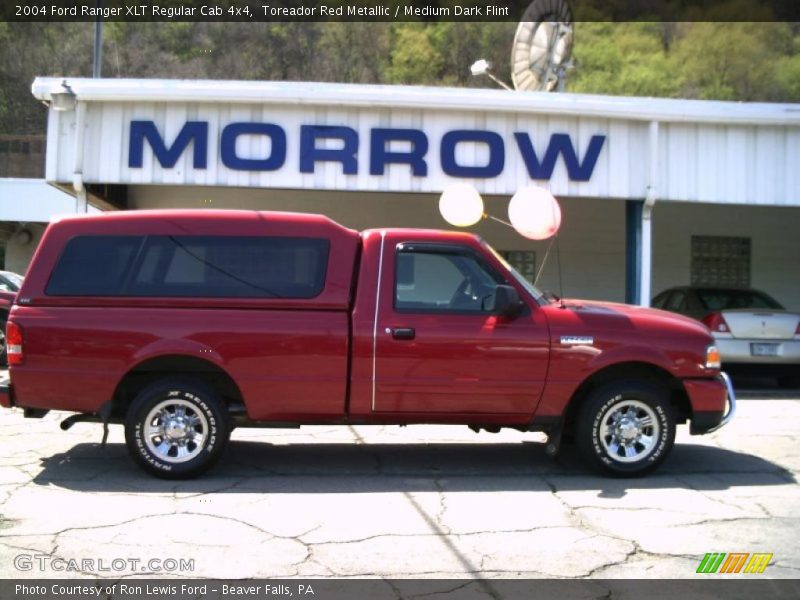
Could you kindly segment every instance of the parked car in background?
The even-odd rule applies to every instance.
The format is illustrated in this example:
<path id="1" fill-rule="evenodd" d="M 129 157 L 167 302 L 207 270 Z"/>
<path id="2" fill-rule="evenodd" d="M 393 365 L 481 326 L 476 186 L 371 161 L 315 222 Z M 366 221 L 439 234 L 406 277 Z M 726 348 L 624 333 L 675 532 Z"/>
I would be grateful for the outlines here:
<path id="1" fill-rule="evenodd" d="M 24 280 L 24 277 L 16 273 L 9 271 L 0 271 L 0 291 L 18 292 Z"/>
<path id="2" fill-rule="evenodd" d="M 785 387 L 800 387 L 800 314 L 786 310 L 781 304 L 764 292 L 755 289 L 684 286 L 665 290 L 653 299 L 652 307 L 683 314 L 700 320 L 709 327 L 720 351 L 726 371 L 773 376 L 777 377 L 779 384 Z"/>

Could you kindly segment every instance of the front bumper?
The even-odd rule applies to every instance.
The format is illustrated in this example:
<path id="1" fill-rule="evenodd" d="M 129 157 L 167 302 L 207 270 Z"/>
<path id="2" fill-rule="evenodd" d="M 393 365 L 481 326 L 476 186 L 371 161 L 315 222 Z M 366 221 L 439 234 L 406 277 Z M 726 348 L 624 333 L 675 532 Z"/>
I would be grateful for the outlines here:
<path id="1" fill-rule="evenodd" d="M 736 409 L 736 398 L 730 377 L 723 371 L 717 379 L 699 380 L 688 380 L 684 382 L 692 407 L 692 413 L 690 431 L 691 435 L 699 435 L 714 432 L 729 423 L 735 415 Z"/>

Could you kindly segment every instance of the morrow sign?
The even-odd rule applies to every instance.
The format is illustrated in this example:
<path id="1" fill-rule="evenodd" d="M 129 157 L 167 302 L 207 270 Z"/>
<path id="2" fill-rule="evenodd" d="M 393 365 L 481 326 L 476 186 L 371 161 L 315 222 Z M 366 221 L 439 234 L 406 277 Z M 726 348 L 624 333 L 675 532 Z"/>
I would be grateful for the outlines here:
<path id="1" fill-rule="evenodd" d="M 407 165 L 414 177 L 428 177 L 429 161 L 438 159 L 442 172 L 449 176 L 463 178 L 489 179 L 501 176 L 505 168 L 507 151 L 513 151 L 519 154 L 532 180 L 550 180 L 559 158 L 563 161 L 569 179 L 578 182 L 590 181 L 606 139 L 605 135 L 592 135 L 585 153 L 580 157 L 569 134 L 553 132 L 546 141 L 535 140 L 525 131 L 513 132 L 513 141 L 508 142 L 496 131 L 472 129 L 455 129 L 444 132 L 438 140 L 438 148 L 431 149 L 431 139 L 423 130 L 412 128 L 376 128 L 368 129 L 369 175 L 383 175 L 390 164 Z M 211 150 L 217 153 L 222 164 L 232 170 L 259 172 L 280 170 L 290 160 L 297 160 L 300 173 L 314 173 L 318 163 L 330 162 L 339 163 L 345 175 L 359 175 L 358 155 L 363 145 L 357 130 L 347 126 L 303 124 L 294 133 L 299 136 L 299 156 L 289 157 L 287 151 L 287 130 L 276 123 L 258 122 L 231 122 L 220 131 L 219 142 Z M 144 167 L 145 146 L 149 147 L 161 168 L 173 168 L 184 153 L 191 152 L 193 169 L 208 169 L 210 141 L 208 121 L 186 121 L 174 139 L 166 141 L 153 120 L 132 120 L 129 126 L 128 167 L 136 169 Z M 238 142 L 255 136 L 269 141 L 269 149 L 260 156 L 244 156 L 237 148 Z M 483 148 L 480 161 L 465 159 L 458 149 L 466 145 Z"/>

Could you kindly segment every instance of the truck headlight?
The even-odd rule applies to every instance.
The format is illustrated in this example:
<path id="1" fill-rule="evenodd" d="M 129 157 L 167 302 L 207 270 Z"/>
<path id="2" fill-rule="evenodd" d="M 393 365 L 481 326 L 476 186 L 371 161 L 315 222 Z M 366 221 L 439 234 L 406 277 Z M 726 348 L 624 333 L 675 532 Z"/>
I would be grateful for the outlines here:
<path id="1" fill-rule="evenodd" d="M 721 358 L 719 350 L 715 345 L 709 345 L 706 349 L 706 361 L 705 365 L 706 369 L 721 369 Z"/>

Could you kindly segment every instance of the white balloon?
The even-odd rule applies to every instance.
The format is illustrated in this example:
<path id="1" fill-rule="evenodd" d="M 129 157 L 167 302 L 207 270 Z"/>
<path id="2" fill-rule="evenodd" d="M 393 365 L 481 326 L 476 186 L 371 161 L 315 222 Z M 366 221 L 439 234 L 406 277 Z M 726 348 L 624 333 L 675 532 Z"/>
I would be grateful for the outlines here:
<path id="1" fill-rule="evenodd" d="M 557 201 L 549 191 L 537 186 L 527 186 L 517 191 L 512 198 L 509 204 L 508 211 L 509 220 L 516 231 L 526 238 L 536 240 L 544 240 L 556 234 L 561 224 L 561 210 Z"/>
<path id="2" fill-rule="evenodd" d="M 471 185 L 464 183 L 455 183 L 444 189 L 439 201 L 439 211 L 446 222 L 457 227 L 467 227 L 475 224 L 481 219 L 484 213 L 483 201 L 477 190 Z"/>

